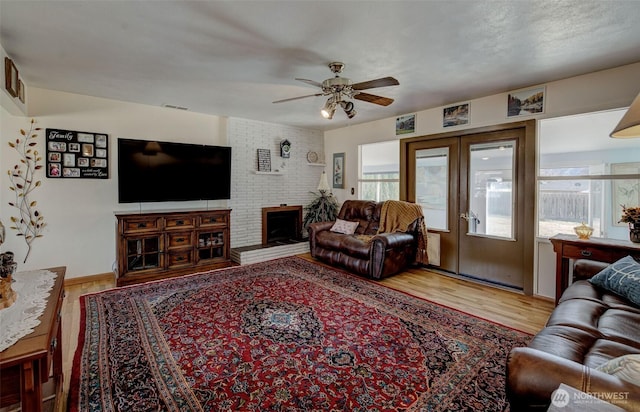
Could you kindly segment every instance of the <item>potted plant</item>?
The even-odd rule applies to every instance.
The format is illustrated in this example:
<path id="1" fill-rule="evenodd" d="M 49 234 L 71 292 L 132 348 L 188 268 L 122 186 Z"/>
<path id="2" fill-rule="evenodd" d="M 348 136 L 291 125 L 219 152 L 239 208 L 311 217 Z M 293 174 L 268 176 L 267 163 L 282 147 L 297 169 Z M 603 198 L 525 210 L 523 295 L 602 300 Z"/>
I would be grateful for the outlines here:
<path id="1" fill-rule="evenodd" d="M 323 171 L 318 188 L 318 193 L 310 192 L 316 196 L 314 200 L 304 207 L 305 213 L 306 211 L 303 221 L 303 228 L 307 231 L 309 224 L 317 222 L 334 221 L 338 214 L 338 205 L 337 201 L 329 189 L 326 173 Z"/>
<path id="2" fill-rule="evenodd" d="M 626 207 L 625 205 L 621 205 L 622 207 L 622 215 L 619 224 L 624 222 L 629 224 L 630 236 L 630 240 L 635 243 L 640 243 L 640 207 Z"/>

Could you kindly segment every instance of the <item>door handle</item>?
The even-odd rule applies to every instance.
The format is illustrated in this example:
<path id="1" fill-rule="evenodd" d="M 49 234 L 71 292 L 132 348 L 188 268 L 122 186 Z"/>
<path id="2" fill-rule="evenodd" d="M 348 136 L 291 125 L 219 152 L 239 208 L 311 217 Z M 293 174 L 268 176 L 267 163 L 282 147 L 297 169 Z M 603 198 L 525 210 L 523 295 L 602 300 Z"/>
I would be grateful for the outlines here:
<path id="1" fill-rule="evenodd" d="M 480 220 L 477 215 L 473 211 L 470 211 L 460 214 L 460 218 L 463 219 L 464 219 L 468 222 L 474 221 L 477 224 L 481 223 L 480 222 Z"/>
<path id="2" fill-rule="evenodd" d="M 473 211 L 469 210 L 469 211 L 461 214 L 460 216 L 461 218 L 466 220 L 468 225 L 468 228 L 467 232 L 470 233 L 477 233 L 477 229 L 480 222 L 479 218 L 477 216 Z"/>

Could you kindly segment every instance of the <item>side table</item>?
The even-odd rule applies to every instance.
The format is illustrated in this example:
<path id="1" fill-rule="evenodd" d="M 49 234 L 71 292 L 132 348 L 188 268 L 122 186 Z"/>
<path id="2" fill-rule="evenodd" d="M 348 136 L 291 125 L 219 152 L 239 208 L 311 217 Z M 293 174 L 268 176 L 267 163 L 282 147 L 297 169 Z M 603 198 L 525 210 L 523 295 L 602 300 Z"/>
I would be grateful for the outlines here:
<path id="1" fill-rule="evenodd" d="M 64 295 L 63 288 L 63 282 L 66 270 L 65 266 L 46 269 L 57 274 L 55 282 L 48 299 L 46 307 L 40 318 L 40 323 L 31 334 L 25 336 L 8 348 L 0 353 L 0 375 L 1 383 L 0 408 L 20 403 L 22 411 L 39 412 L 43 410 L 43 387 L 50 385 L 55 404 L 54 410 L 58 410 L 61 401 L 63 385 L 61 334 L 61 312 Z"/>
<path id="2" fill-rule="evenodd" d="M 570 259 L 586 259 L 595 260 L 607 263 L 612 263 L 626 256 L 630 255 L 636 258 L 640 257 L 640 244 L 634 243 L 627 241 L 603 238 L 597 238 L 593 237 L 587 240 L 582 240 L 573 235 L 558 234 L 549 239 L 553 245 L 554 251 L 556 254 L 556 284 L 555 303 L 557 304 L 562 294 L 569 284 L 569 279 Z"/>

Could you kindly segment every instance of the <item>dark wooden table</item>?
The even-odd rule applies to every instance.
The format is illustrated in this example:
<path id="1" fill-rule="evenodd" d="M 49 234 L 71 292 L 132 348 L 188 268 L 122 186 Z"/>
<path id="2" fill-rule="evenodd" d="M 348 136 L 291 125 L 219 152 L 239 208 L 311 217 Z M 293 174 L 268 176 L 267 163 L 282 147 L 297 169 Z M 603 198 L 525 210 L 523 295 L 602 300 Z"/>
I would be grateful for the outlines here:
<path id="1" fill-rule="evenodd" d="M 13 345 L 0 353 L 0 375 L 1 383 L 0 408 L 21 403 L 21 411 L 40 412 L 43 407 L 43 384 L 51 385 L 55 395 L 54 401 L 57 406 L 61 400 L 63 382 L 61 336 L 61 318 L 62 302 L 64 297 L 63 284 L 66 268 L 61 267 L 47 269 L 57 274 L 54 286 L 49 296 L 45 310 L 40 318 L 40 323 L 31 334 L 25 336 Z M 50 372 L 54 373 L 50 381 Z"/>
<path id="2" fill-rule="evenodd" d="M 628 241 L 593 237 L 587 240 L 582 240 L 573 235 L 564 235 L 560 234 L 549 238 L 556 254 L 556 284 L 555 303 L 557 304 L 562 294 L 569 284 L 570 260 L 581 259 L 586 259 L 595 260 L 608 263 L 612 263 L 626 256 L 630 255 L 636 258 L 640 257 L 640 244 L 634 243 Z"/>

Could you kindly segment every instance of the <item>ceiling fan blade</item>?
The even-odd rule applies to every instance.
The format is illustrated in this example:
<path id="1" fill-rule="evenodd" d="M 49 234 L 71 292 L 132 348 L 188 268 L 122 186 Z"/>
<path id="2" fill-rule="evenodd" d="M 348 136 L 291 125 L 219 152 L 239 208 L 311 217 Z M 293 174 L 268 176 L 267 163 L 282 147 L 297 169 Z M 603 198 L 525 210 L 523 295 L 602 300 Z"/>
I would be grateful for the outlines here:
<path id="1" fill-rule="evenodd" d="M 295 80 L 303 82 L 317 87 L 322 88 L 322 83 L 312 80 L 300 78 L 295 78 Z"/>
<path id="2" fill-rule="evenodd" d="M 392 86 L 399 85 L 399 81 L 392 77 L 386 77 L 378 79 L 357 83 L 352 85 L 352 90 L 362 90 L 381 87 Z"/>
<path id="3" fill-rule="evenodd" d="M 324 94 L 322 93 L 318 93 L 314 94 L 296 97 L 284 99 L 276 101 L 271 102 L 273 103 L 279 103 L 296 100 L 306 98 L 308 97 L 321 96 Z"/>
<path id="4" fill-rule="evenodd" d="M 367 93 L 360 92 L 354 95 L 353 98 L 371 103 L 376 104 L 383 106 L 387 106 L 393 103 L 394 99 L 388 98 Z"/>

